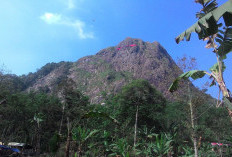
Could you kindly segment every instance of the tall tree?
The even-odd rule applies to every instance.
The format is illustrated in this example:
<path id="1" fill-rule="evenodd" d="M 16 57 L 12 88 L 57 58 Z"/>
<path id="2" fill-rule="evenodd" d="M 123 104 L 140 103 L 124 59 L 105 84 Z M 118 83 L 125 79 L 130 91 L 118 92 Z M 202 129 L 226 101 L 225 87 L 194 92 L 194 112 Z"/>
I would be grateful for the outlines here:
<path id="1" fill-rule="evenodd" d="M 198 157 L 197 135 L 196 126 L 196 116 L 194 108 L 194 106 L 196 106 L 197 105 L 193 103 L 193 94 L 190 87 L 190 83 L 188 80 L 187 85 L 188 83 L 187 89 L 188 87 L 188 101 L 190 113 L 191 124 L 192 132 L 192 137 L 194 148 L 195 157 Z M 179 67 L 184 71 L 182 72 L 187 72 L 187 71 L 195 69 L 197 64 L 196 63 L 196 59 L 192 57 L 187 57 L 185 56 L 180 59 L 179 58 L 177 63 Z"/>
<path id="2" fill-rule="evenodd" d="M 142 80 L 137 80 L 133 81 L 129 84 L 123 87 L 121 92 L 117 97 L 118 102 L 120 106 L 120 111 L 121 111 L 119 120 L 120 119 L 125 121 L 125 117 L 133 119 L 134 125 L 134 146 L 136 145 L 137 141 L 137 133 L 138 127 L 143 126 L 141 125 L 146 125 L 150 128 L 155 126 L 156 124 L 157 130 L 160 126 L 158 120 L 161 116 L 161 112 L 162 112 L 165 106 L 166 101 L 164 97 L 154 88 L 150 85 L 148 81 Z"/>
<path id="3" fill-rule="evenodd" d="M 76 126 L 80 120 L 83 113 L 85 113 L 85 107 L 89 104 L 89 100 L 88 97 L 84 96 L 81 92 L 75 89 L 76 86 L 74 81 L 70 79 L 64 79 L 59 85 L 58 90 L 58 94 L 61 100 L 62 104 L 62 116 L 60 124 L 59 133 L 61 133 L 63 122 L 64 119 L 67 119 L 67 133 L 66 152 L 66 157 L 70 156 L 69 155 L 70 143 L 72 135 L 72 128 Z"/>

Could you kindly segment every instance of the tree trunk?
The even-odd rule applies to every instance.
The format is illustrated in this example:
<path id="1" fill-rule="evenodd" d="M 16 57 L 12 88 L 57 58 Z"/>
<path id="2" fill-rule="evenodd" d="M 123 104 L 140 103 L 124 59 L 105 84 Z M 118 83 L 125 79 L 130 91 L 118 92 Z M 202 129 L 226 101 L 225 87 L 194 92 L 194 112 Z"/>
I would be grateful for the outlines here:
<path id="1" fill-rule="evenodd" d="M 81 157 L 82 155 L 82 151 L 81 148 L 82 150 L 81 146 L 82 148 L 81 141 L 78 148 L 78 157 Z"/>
<path id="2" fill-rule="evenodd" d="M 41 135 L 40 131 L 41 133 L 39 121 L 37 124 L 37 129 L 36 133 L 37 131 L 36 136 L 36 156 L 39 157 L 40 155 L 40 145 Z"/>
<path id="3" fill-rule="evenodd" d="M 59 135 L 61 135 L 61 133 L 63 122 L 64 112 L 65 106 L 63 104 L 62 109 L 62 116 L 59 130 Z"/>
<path id="4" fill-rule="evenodd" d="M 195 125 L 195 114 L 193 109 L 192 98 L 190 87 L 190 85 L 188 82 L 188 86 L 189 100 L 190 112 L 191 120 L 192 134 L 192 138 L 194 146 L 194 155 L 195 153 L 194 157 L 198 157 L 198 152 L 197 141 L 197 137 Z"/>
<path id="5" fill-rule="evenodd" d="M 70 143 L 72 134 L 70 129 L 69 118 L 67 118 L 67 121 L 68 125 L 67 123 L 68 134 L 67 138 L 66 145 L 65 157 L 69 157 Z"/>
<path id="6" fill-rule="evenodd" d="M 135 125 L 134 138 L 134 148 L 136 145 L 137 133 L 137 129 L 138 115 L 138 105 L 135 107 L 137 107 L 136 112 L 135 121 Z"/>
<path id="7" fill-rule="evenodd" d="M 198 157 L 198 152 L 197 141 L 197 137 L 195 125 L 193 114 L 192 110 L 193 111 L 191 108 L 191 122 L 192 120 L 191 124 L 192 122 L 192 127 L 193 131 L 192 135 L 194 147 L 195 157 Z M 192 108 L 192 105 L 191 106 Z"/>
<path id="8" fill-rule="evenodd" d="M 226 97 L 224 98 L 228 99 L 229 102 L 232 103 L 232 98 L 229 91 L 226 86 L 224 81 L 221 77 L 221 81 L 219 80 L 217 80 L 217 81 L 219 85 L 220 90 L 222 91 L 223 97 Z M 231 123 L 232 121 L 232 110 L 230 109 L 231 107 L 226 106 L 226 108 L 231 119 Z"/>

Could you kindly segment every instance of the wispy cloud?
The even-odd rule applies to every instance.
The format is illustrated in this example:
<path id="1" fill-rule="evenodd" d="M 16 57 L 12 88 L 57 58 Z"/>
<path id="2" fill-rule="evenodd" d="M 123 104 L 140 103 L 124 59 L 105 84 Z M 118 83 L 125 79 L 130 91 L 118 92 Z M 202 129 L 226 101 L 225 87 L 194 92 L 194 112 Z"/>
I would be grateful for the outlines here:
<path id="1" fill-rule="evenodd" d="M 67 7 L 68 5 L 68 9 L 74 9 L 75 7 L 75 5 L 74 0 L 68 0 Z"/>
<path id="2" fill-rule="evenodd" d="M 80 38 L 83 39 L 92 38 L 90 39 L 94 38 L 94 36 L 93 32 L 84 32 L 85 24 L 85 23 L 79 20 L 76 20 L 74 23 L 70 23 L 70 27 L 71 26 L 77 30 L 75 31 L 77 31 Z"/>
<path id="3" fill-rule="evenodd" d="M 40 16 L 40 19 L 46 22 L 47 24 L 62 25 L 69 27 L 70 27 L 76 30 L 79 38 L 82 39 L 86 39 L 90 38 L 90 39 L 94 38 L 94 33 L 92 32 L 87 32 L 83 30 L 87 27 L 83 21 L 76 19 L 78 20 L 72 20 L 68 18 L 61 15 L 62 14 L 56 14 L 47 12 Z"/>
<path id="4" fill-rule="evenodd" d="M 58 24 L 62 22 L 61 17 L 61 15 L 59 14 L 49 13 L 45 13 L 41 16 L 39 17 L 44 21 L 49 24 Z"/>

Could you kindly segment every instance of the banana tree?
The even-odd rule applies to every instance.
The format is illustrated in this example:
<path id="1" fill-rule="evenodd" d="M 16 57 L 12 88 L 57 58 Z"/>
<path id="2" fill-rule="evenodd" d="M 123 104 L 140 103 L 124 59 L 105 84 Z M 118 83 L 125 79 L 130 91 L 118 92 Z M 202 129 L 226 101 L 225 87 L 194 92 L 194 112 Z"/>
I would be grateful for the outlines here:
<path id="1" fill-rule="evenodd" d="M 130 155 L 131 147 L 128 143 L 126 139 L 122 138 L 120 139 L 119 139 L 114 143 L 110 145 L 111 149 L 112 152 L 114 152 L 109 155 L 110 156 L 114 156 L 129 157 Z"/>
<path id="2" fill-rule="evenodd" d="M 92 137 L 97 133 L 100 131 L 98 130 L 91 130 L 83 128 L 82 129 L 79 125 L 79 127 L 73 128 L 72 132 L 72 136 L 73 140 L 77 141 L 78 145 L 78 152 L 75 154 L 78 154 L 78 157 L 81 157 L 82 155 L 83 150 L 82 149 L 83 145 L 87 142 L 88 139 Z"/>
<path id="3" fill-rule="evenodd" d="M 173 139 L 172 138 L 169 134 L 163 133 L 162 132 L 159 136 L 159 134 L 155 134 L 155 141 L 152 141 L 146 144 L 145 148 L 146 156 L 154 156 L 158 157 L 171 156 L 173 147 L 172 146 Z"/>
<path id="4" fill-rule="evenodd" d="M 72 129 L 71 135 L 73 140 L 77 141 L 78 145 L 78 152 L 76 152 L 76 153 L 78 157 L 82 156 L 83 150 L 83 145 L 86 144 L 87 140 L 89 139 L 99 132 L 100 131 L 95 129 L 93 130 L 85 129 L 79 126 L 77 127 L 78 123 L 79 125 L 79 120 L 75 122 L 74 123 Z M 117 124 L 119 124 L 119 122 L 114 118 L 106 113 L 97 111 L 90 111 L 86 113 L 81 117 L 81 119 L 92 118 L 102 118 L 110 120 L 114 123 Z"/>
<path id="5" fill-rule="evenodd" d="M 225 83 L 223 75 L 226 68 L 224 61 L 227 57 L 227 56 L 232 50 L 232 0 L 229 0 L 225 3 L 219 7 L 218 6 L 216 0 L 195 0 L 195 2 L 202 5 L 202 10 L 195 15 L 200 19 L 196 23 L 182 33 L 175 39 L 177 44 L 181 41 L 185 39 L 189 42 L 192 32 L 197 32 L 199 39 L 207 40 L 206 48 L 212 48 L 215 54 L 217 59 L 217 63 L 212 66 L 209 71 L 199 70 L 194 70 L 186 72 L 179 76 L 171 85 L 169 89 L 170 93 L 176 91 L 178 87 L 178 82 L 183 79 L 186 80 L 190 78 L 195 80 L 203 77 L 207 74 L 212 81 L 211 86 L 218 85 L 219 89 L 219 93 L 222 93 L 223 97 L 221 102 L 218 106 L 223 103 L 227 109 L 232 121 L 232 96 L 230 92 Z M 223 24 L 218 22 L 223 17 Z M 223 26 L 223 30 L 218 29 Z M 219 97 L 220 99 L 220 94 Z"/>

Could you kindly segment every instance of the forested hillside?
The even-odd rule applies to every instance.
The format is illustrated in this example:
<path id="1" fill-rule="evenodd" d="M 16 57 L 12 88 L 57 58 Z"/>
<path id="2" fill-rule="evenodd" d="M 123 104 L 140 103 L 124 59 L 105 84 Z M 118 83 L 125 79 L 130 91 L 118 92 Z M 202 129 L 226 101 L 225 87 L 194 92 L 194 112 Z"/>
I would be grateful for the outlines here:
<path id="1" fill-rule="evenodd" d="M 34 155 L 44 154 L 45 156 L 54 155 L 62 157 L 70 155 L 85 156 L 168 156 L 187 156 L 193 154 L 192 139 L 191 115 L 188 103 L 190 94 L 191 94 L 194 112 L 194 119 L 196 123 L 196 137 L 198 141 L 199 152 L 202 156 L 224 153 L 230 154 L 230 149 L 226 148 L 232 143 L 230 133 L 231 127 L 229 118 L 224 108 L 216 109 L 214 99 L 195 87 L 188 81 L 182 82 L 182 85 L 188 83 L 192 93 L 188 92 L 186 85 L 182 86 L 183 90 L 173 95 L 168 92 L 168 87 L 181 71 L 162 46 L 158 42 L 150 43 L 137 39 L 127 38 L 117 46 L 104 49 L 93 56 L 87 56 L 73 63 L 71 62 L 49 63 L 36 72 L 21 76 L 1 73 L 0 86 L 0 116 L 1 120 L 0 127 L 1 140 L 5 145 L 9 142 L 28 143 L 34 149 L 30 153 Z M 220 147 L 215 146 L 212 152 L 211 141 L 224 145 Z"/>
<path id="2" fill-rule="evenodd" d="M 40 157 L 232 157 L 232 122 L 231 63 L 229 59 L 232 48 L 232 0 L 195 0 L 196 6 L 189 1 L 98 1 L 76 0 L 43 1 L 12 0 L 0 2 L 1 7 L 0 11 L 1 25 L 0 52 L 1 60 L 17 74 L 30 73 L 19 76 L 8 72 L 3 64 L 0 68 L 0 157 L 27 157 L 31 156 Z M 197 78 L 204 81 L 208 79 L 203 88 L 195 86 Z M 190 21 L 190 12 L 196 8 L 196 22 Z M 218 92 L 217 100 L 205 92 Z M 177 48 L 177 44 L 185 40 L 189 42 L 191 38 L 191 44 L 183 44 Z M 129 37 L 125 39 L 125 35 L 141 37 L 149 41 Z M 29 71 L 42 63 L 42 67 L 33 72 Z M 181 57 L 175 62 L 169 54 Z M 192 34 L 199 36 L 196 42 Z M 58 63 L 47 63 L 53 61 L 61 61 Z M 198 39 L 206 45 L 199 44 Z M 99 51 L 94 54 L 89 51 Z M 161 43 L 168 49 L 168 53 Z M 160 43 L 156 41 L 151 40 L 158 39 Z"/>
<path id="3" fill-rule="evenodd" d="M 65 80 L 58 87 L 59 97 L 41 92 L 14 92 L 1 90 L 1 96 L 0 115 L 1 121 L 0 125 L 1 141 L 7 144 L 9 142 L 17 142 L 30 144 L 34 150 L 31 154 L 39 154 L 54 155 L 62 157 L 67 155 L 74 156 L 75 153 L 80 156 L 113 156 L 117 155 L 126 156 L 138 154 L 136 156 L 154 156 L 172 154 L 176 156 L 187 155 L 193 153 L 191 138 L 191 124 L 189 107 L 185 101 L 179 102 L 169 101 L 147 81 L 143 80 L 135 80 L 125 86 L 115 95 L 102 94 L 106 101 L 104 104 L 90 104 L 88 97 L 73 87 L 74 82 L 71 80 Z M 196 112 L 198 146 L 202 155 L 211 153 L 211 142 L 230 144 L 231 140 L 230 132 L 231 128 L 229 117 L 225 117 L 227 111 L 223 108 L 219 109 L 208 103 L 203 95 L 197 96 L 193 95 L 194 108 Z M 223 146 L 223 151 L 228 151 L 227 146 Z M 216 146 L 216 152 L 219 151 Z"/>

